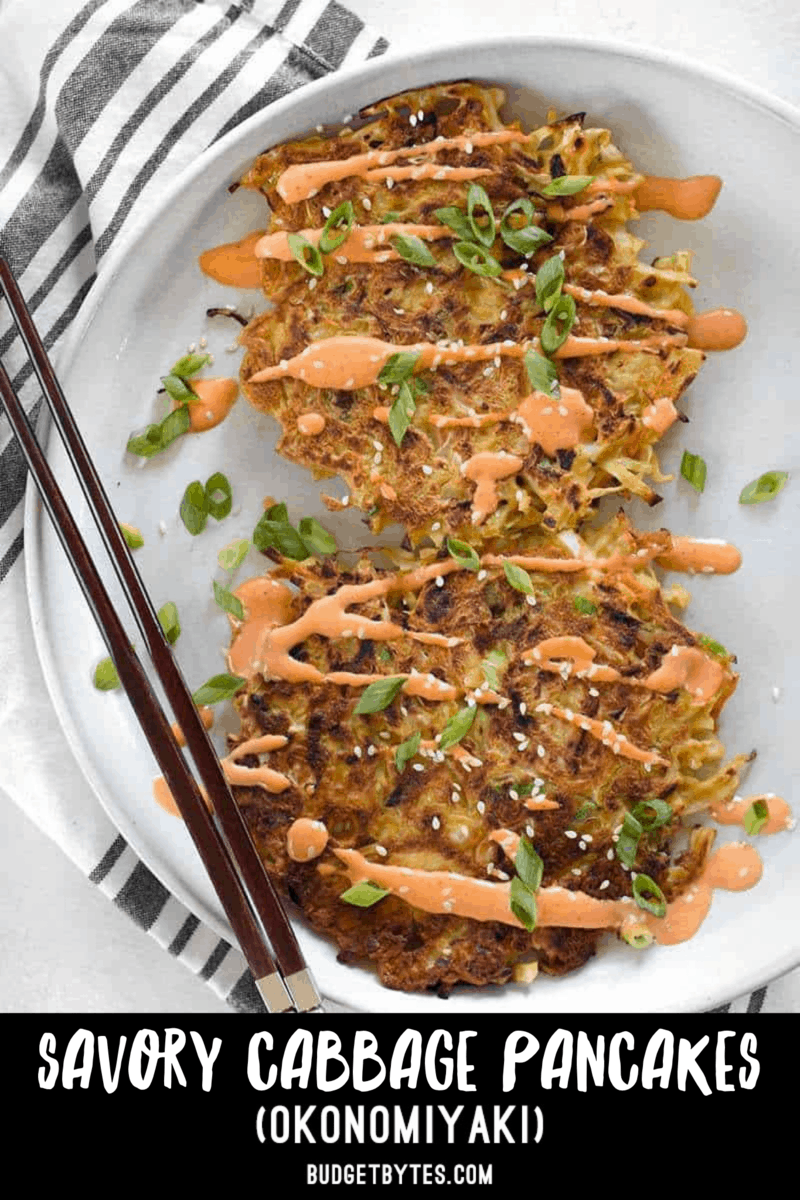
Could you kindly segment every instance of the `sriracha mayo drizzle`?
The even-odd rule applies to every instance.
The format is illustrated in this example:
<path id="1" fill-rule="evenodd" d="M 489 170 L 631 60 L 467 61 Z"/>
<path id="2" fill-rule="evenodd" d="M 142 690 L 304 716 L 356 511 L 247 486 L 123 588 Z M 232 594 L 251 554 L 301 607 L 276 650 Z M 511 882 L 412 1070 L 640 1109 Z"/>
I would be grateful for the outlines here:
<path id="1" fill-rule="evenodd" d="M 333 251 L 336 261 L 354 263 L 380 263 L 401 258 L 389 241 L 395 235 L 415 236 L 427 242 L 457 236 L 448 227 L 441 225 L 434 226 L 412 223 L 388 222 L 380 225 L 354 225 L 345 240 Z M 295 260 L 289 244 L 287 231 L 278 231 L 262 238 L 255 246 L 255 253 L 258 258 L 269 258 L 290 262 Z M 317 245 L 323 232 L 322 228 L 299 230 L 301 236 L 313 245 Z"/>
<path id="2" fill-rule="evenodd" d="M 236 760 L 247 755 L 260 754 L 283 748 L 288 743 L 288 739 L 281 735 L 272 735 L 268 734 L 250 739 L 236 746 L 227 757 L 221 760 L 221 766 L 228 782 L 232 785 L 261 787 L 269 793 L 276 794 L 283 792 L 291 785 L 287 776 L 264 765 L 249 767 L 241 764 Z"/>
<path id="3" fill-rule="evenodd" d="M 320 434 L 324 430 L 326 423 L 325 415 L 315 412 L 308 412 L 300 415 L 297 419 L 297 427 L 299 432 L 305 436 L 315 436 Z"/>
<path id="4" fill-rule="evenodd" d="M 496 511 L 499 501 L 497 482 L 516 473 L 523 466 L 523 460 L 517 456 L 502 451 L 500 452 L 480 452 L 462 464 L 461 473 L 469 480 L 477 484 L 473 498 L 472 521 L 475 525 L 481 524 L 487 516 Z"/>
<path id="5" fill-rule="evenodd" d="M 668 430 L 678 417 L 678 413 L 673 402 L 670 397 L 660 397 L 642 411 L 641 421 L 643 425 L 654 430 L 660 436 Z"/>
<path id="6" fill-rule="evenodd" d="M 416 352 L 420 354 L 414 371 L 462 362 L 491 360 L 498 356 L 523 358 L 527 350 L 539 348 L 538 338 L 519 343 L 509 341 L 461 346 L 443 346 L 433 343 L 394 344 L 364 335 L 338 335 L 314 341 L 297 355 L 262 369 L 251 376 L 247 382 L 266 382 L 291 376 L 313 387 L 340 390 L 353 390 L 375 384 L 382 369 L 392 355 L 402 352 Z M 660 335 L 634 340 L 569 336 L 555 354 L 557 358 L 583 357 L 623 352 L 654 352 L 669 345 L 686 346 L 686 334 L 677 333 Z"/>
<path id="7" fill-rule="evenodd" d="M 772 793 L 767 793 L 746 798 L 736 796 L 728 802 L 722 801 L 711 805 L 709 811 L 715 821 L 722 825 L 742 825 L 746 814 L 756 801 L 762 801 L 767 805 L 768 815 L 766 823 L 759 832 L 763 835 L 780 832 L 792 829 L 794 824 L 790 807 L 784 799 Z"/>
<path id="8" fill-rule="evenodd" d="M 201 269 L 205 274 L 222 284 L 245 289 L 252 289 L 261 287 L 261 266 L 255 256 L 255 247 L 264 234 L 264 230 L 256 230 L 247 235 L 239 241 L 223 244 L 208 250 L 201 254 L 198 261 Z"/>
<path id="9" fill-rule="evenodd" d="M 439 178 L 453 180 L 469 179 L 492 173 L 486 169 L 449 167 L 437 164 L 427 164 L 390 170 L 391 165 L 403 159 L 435 156 L 440 150 L 451 149 L 466 150 L 469 145 L 479 147 L 503 143 L 528 141 L 530 136 L 520 131 L 501 130 L 467 134 L 449 138 L 440 137 L 434 141 L 387 151 L 375 150 L 338 160 L 294 164 L 285 169 L 279 177 L 276 188 L 282 199 L 288 203 L 295 203 L 312 197 L 328 183 L 355 176 L 376 181 L 390 177 L 397 179 Z"/>
<path id="10" fill-rule="evenodd" d="M 297 862 L 306 862 L 320 856 L 324 851 L 328 843 L 329 835 L 324 822 L 302 817 L 294 820 L 287 833 L 287 852 L 290 858 Z"/>
<path id="11" fill-rule="evenodd" d="M 230 378 L 197 378 L 189 380 L 189 387 L 198 399 L 189 401 L 190 428 L 194 432 L 206 431 L 219 425 L 228 415 L 238 396 L 238 382 Z"/>
<path id="12" fill-rule="evenodd" d="M 735 572 L 741 564 L 741 555 L 736 547 L 720 539 L 707 539 L 673 536 L 671 549 L 658 555 L 658 563 L 665 569 L 690 573 L 727 574 Z"/>
<path id="13" fill-rule="evenodd" d="M 536 893 L 538 926 L 624 930 L 632 926 L 645 926 L 656 942 L 675 945 L 694 935 L 710 909 L 714 889 L 745 890 L 755 885 L 761 876 L 761 860 L 753 847 L 741 844 L 722 846 L 709 860 L 702 873 L 677 900 L 668 905 L 666 914 L 662 919 L 637 907 L 629 896 L 620 900 L 600 900 L 584 892 L 557 887 L 542 888 Z M 370 880 L 412 906 L 429 913 L 446 914 L 483 921 L 496 921 L 519 928 L 524 927 L 510 910 L 510 883 L 497 883 L 444 871 L 430 871 L 369 861 L 357 850 L 334 849 L 334 853 L 345 865 L 351 883 Z M 515 851 L 514 834 L 500 829 L 495 840 Z"/>
<path id="14" fill-rule="evenodd" d="M 635 190 L 635 203 L 640 212 L 659 210 L 681 220 L 696 220 L 705 217 L 713 208 L 722 186 L 722 180 L 717 176 L 697 176 L 681 179 L 652 176 L 646 176 Z"/>
<path id="15" fill-rule="evenodd" d="M 688 323 L 687 332 L 690 346 L 705 351 L 719 352 L 732 349 L 742 343 L 747 334 L 747 325 L 745 319 L 738 311 L 725 308 L 720 308 L 692 316 Z"/>

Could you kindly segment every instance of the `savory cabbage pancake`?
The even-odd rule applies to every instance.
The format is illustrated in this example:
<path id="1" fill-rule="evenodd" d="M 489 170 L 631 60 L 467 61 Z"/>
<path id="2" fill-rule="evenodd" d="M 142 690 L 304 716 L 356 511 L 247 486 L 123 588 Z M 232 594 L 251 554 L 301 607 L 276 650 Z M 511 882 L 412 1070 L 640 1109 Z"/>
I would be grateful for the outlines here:
<path id="1" fill-rule="evenodd" d="M 685 628 L 666 603 L 685 601 L 683 589 L 661 590 L 653 564 L 671 564 L 678 541 L 665 532 L 636 533 L 621 514 L 584 538 L 530 532 L 510 550 L 485 549 L 479 562 L 432 549 L 379 566 L 375 553 L 348 564 L 334 557 L 294 562 L 277 557 L 272 571 L 238 588 L 246 619 L 234 620 L 229 669 L 248 680 L 236 699 L 242 730 L 231 742 L 227 773 L 261 857 L 280 889 L 298 904 L 313 927 L 336 941 L 342 962 L 372 962 L 385 985 L 402 990 L 449 989 L 460 983 L 482 985 L 572 971 L 592 956 L 606 928 L 636 945 L 688 937 L 706 912 L 698 901 L 715 831 L 692 823 L 693 815 L 733 798 L 745 756 L 724 763 L 716 724 L 738 680 L 725 649 Z M 520 837 L 542 858 L 537 924 L 530 932 L 509 907 Z M 654 918 L 653 892 L 667 908 Z M 640 831 L 630 842 L 632 818 Z"/>
<path id="2" fill-rule="evenodd" d="M 651 505 L 660 499 L 647 481 L 662 481 L 653 446 L 678 415 L 675 404 L 698 370 L 705 354 L 690 346 L 689 253 L 681 252 L 650 265 L 638 260 L 643 243 L 628 230 L 643 178 L 613 144 L 609 130 L 584 128 L 583 114 L 571 115 L 528 133 L 501 121 L 499 89 L 458 82 L 412 92 L 364 110 L 365 124 L 275 147 L 257 159 L 241 185 L 262 190 L 272 214 L 268 233 L 255 248 L 262 257 L 262 284 L 271 306 L 243 331 L 242 389 L 256 407 L 275 416 L 283 426 L 279 452 L 322 476 L 341 475 L 349 488 L 349 502 L 367 511 L 374 530 L 397 521 L 416 543 L 429 534 L 491 539 L 541 525 L 552 530 L 575 527 L 604 494 L 636 495 Z M 377 380 L 392 355 L 405 349 L 420 353 L 413 372 L 413 402 L 400 445 L 387 423 L 401 385 Z M 553 300 L 537 287 L 537 272 L 551 275 L 562 255 L 560 333 L 574 302 L 574 321 L 563 344 L 551 352 L 554 324 L 543 334 Z M 559 382 L 545 385 L 525 369 L 526 351 L 546 358 Z M 324 254 L 320 250 L 346 228 L 346 238 Z M 475 201 L 481 188 L 493 215 Z M 566 194 L 547 197 L 554 185 Z"/>

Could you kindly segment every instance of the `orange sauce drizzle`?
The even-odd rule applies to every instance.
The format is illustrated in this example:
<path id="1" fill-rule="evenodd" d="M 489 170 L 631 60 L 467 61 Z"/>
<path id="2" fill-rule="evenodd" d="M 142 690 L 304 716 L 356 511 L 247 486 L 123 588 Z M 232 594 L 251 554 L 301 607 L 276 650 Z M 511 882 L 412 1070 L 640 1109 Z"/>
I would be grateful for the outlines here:
<path id="1" fill-rule="evenodd" d="M 579 390 L 562 386 L 558 399 L 536 390 L 521 401 L 517 411 L 517 419 L 529 441 L 540 444 L 548 456 L 554 456 L 558 449 L 573 448 L 582 441 L 590 439 L 595 415 Z"/>
<path id="2" fill-rule="evenodd" d="M 728 802 L 722 801 L 711 805 L 710 812 L 714 820 L 723 825 L 743 825 L 745 815 L 755 801 L 760 800 L 766 804 L 768 812 L 767 821 L 759 833 L 763 834 L 773 834 L 791 829 L 794 823 L 790 806 L 784 799 L 771 793 L 745 798 L 736 796 Z"/>
<path id="3" fill-rule="evenodd" d="M 200 706 L 197 711 L 202 723 L 206 730 L 210 730 L 214 722 L 214 710 L 210 707 Z M 177 722 L 171 725 L 172 732 L 178 745 L 182 747 L 186 745 L 186 741 L 180 726 Z"/>
<path id="4" fill-rule="evenodd" d="M 681 220 L 696 220 L 705 217 L 713 208 L 722 186 L 722 181 L 717 175 L 695 176 L 682 179 L 648 176 L 637 186 L 635 193 L 635 203 L 640 212 L 659 210 Z"/>
<path id="5" fill-rule="evenodd" d="M 294 164 L 285 169 L 278 178 L 276 188 L 282 199 L 288 203 L 295 203 L 312 197 L 326 184 L 354 176 L 376 181 L 390 177 L 398 180 L 403 179 L 438 178 L 456 180 L 475 178 L 492 172 L 484 169 L 447 167 L 431 163 L 391 170 L 391 165 L 405 158 L 430 157 L 445 149 L 466 149 L 470 145 L 479 147 L 493 144 L 528 141 L 530 136 L 514 129 L 461 135 L 388 151 L 375 150 L 338 160 Z"/>
<path id="6" fill-rule="evenodd" d="M 249 739 L 235 747 L 220 763 L 229 784 L 243 786 L 258 786 L 270 793 L 277 794 L 286 790 L 290 785 L 288 777 L 263 764 L 256 767 L 250 767 L 240 764 L 237 760 L 245 755 L 262 754 L 281 748 L 289 742 L 285 736 L 268 734 Z"/>
<path id="7" fill-rule="evenodd" d="M 627 739 L 626 735 L 615 729 L 611 722 L 597 720 L 543 701 L 536 706 L 536 712 L 552 715 L 589 733 L 614 753 L 638 762 L 668 766 L 668 762 L 653 751 L 648 751 L 636 746 Z"/>
<path id="8" fill-rule="evenodd" d="M 641 420 L 642 425 L 652 429 L 659 435 L 664 434 L 678 418 L 678 413 L 673 402 L 670 397 L 661 397 L 645 408 L 642 413 Z"/>
<path id="9" fill-rule="evenodd" d="M 461 473 L 468 479 L 477 484 L 473 499 L 472 522 L 476 525 L 480 524 L 497 509 L 499 501 L 497 482 L 516 473 L 523 466 L 523 458 L 504 452 L 482 452 L 475 455 L 461 465 Z"/>
<path id="10" fill-rule="evenodd" d="M 294 820 L 287 833 L 287 851 L 290 858 L 297 862 L 307 862 L 321 855 L 328 844 L 329 835 L 324 822 L 303 817 Z"/>
<path id="11" fill-rule="evenodd" d="M 203 273 L 224 285 L 246 289 L 252 289 L 261 287 L 261 266 L 255 255 L 255 247 L 264 234 L 264 230 L 255 230 L 238 241 L 220 245 L 205 251 L 199 257 L 199 265 Z"/>
<path id="12" fill-rule="evenodd" d="M 747 335 L 747 324 L 743 316 L 738 311 L 726 308 L 720 308 L 692 316 L 688 323 L 687 332 L 690 346 L 705 351 L 718 352 L 732 349 L 741 344 Z"/>
<path id="13" fill-rule="evenodd" d="M 326 420 L 323 414 L 315 412 L 306 412 L 297 417 L 297 427 L 299 432 L 305 436 L 316 436 L 322 433 L 326 424 Z"/>
<path id="14" fill-rule="evenodd" d="M 731 843 L 722 847 L 709 859 L 701 876 L 675 901 L 668 906 L 666 915 L 662 919 L 634 906 L 633 899 L 601 900 L 582 892 L 558 887 L 541 888 L 537 893 L 537 925 L 576 928 L 614 929 L 623 932 L 631 926 L 645 925 L 656 941 L 663 944 L 674 944 L 687 940 L 697 932 L 710 907 L 714 889 L 745 890 L 755 885 L 761 876 L 761 861 L 753 846 Z M 345 865 L 351 883 L 371 880 L 414 907 L 430 913 L 444 914 L 523 927 L 510 910 L 510 883 L 497 883 L 444 871 L 435 871 L 371 862 L 356 850 L 334 849 L 334 853 Z M 513 836 L 506 830 L 498 830 L 500 844 L 516 852 Z"/>
<path id="15" fill-rule="evenodd" d="M 231 378 L 197 378 L 189 381 L 189 387 L 199 399 L 189 402 L 190 429 L 194 432 L 203 432 L 215 427 L 225 419 L 236 401 L 239 389 L 237 381 Z"/>
<path id="16" fill-rule="evenodd" d="M 736 571 L 741 564 L 741 555 L 736 547 L 722 540 L 673 536 L 671 548 L 658 556 L 657 560 L 660 566 L 665 569 L 690 573 L 730 574 Z"/>
<path id="17" fill-rule="evenodd" d="M 427 242 L 457 236 L 448 227 L 440 225 L 433 226 L 413 223 L 389 222 L 376 225 L 354 225 L 345 240 L 332 252 L 336 260 L 343 263 L 380 263 L 401 258 L 389 242 L 392 237 L 399 234 L 417 237 Z M 269 258 L 285 261 L 294 261 L 294 256 L 289 245 L 288 231 L 278 231 L 264 237 L 256 244 L 255 253 L 258 258 Z M 318 244 L 323 232 L 322 227 L 299 230 L 301 236 L 314 245 Z"/>

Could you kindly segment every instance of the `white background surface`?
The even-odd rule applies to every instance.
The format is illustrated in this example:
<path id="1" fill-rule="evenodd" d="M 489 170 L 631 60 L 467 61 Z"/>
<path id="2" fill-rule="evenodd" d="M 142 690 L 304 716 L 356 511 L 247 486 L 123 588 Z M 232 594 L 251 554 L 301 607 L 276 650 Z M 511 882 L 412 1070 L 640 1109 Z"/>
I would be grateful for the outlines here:
<path id="1" fill-rule="evenodd" d="M 11 805 L 0 803 L 0 934 L 0 1011 L 88 1011 L 227 1012 L 207 987 L 187 974 L 84 879 L 60 852 Z M 512 33 L 572 33 L 677 51 L 765 87 L 787 100 L 800 105 L 800 78 L 795 69 L 800 51 L 800 11 L 793 0 L 714 2 L 706 0 L 674 0 L 669 6 L 649 0 L 634 4 L 566 0 L 534 13 L 528 0 L 460 0 L 459 4 L 381 0 L 350 0 L 350 6 L 400 49 L 443 43 L 447 38 Z"/>

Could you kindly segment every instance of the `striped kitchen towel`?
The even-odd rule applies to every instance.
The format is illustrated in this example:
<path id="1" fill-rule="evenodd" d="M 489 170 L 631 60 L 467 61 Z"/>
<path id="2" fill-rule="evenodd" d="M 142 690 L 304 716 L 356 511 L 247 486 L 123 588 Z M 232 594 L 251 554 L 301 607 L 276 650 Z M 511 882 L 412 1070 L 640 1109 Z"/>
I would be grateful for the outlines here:
<path id="1" fill-rule="evenodd" d="M 337 0 L 71 0 L 52 0 L 45 9 L 22 0 L 0 0 L 0 39 L 4 48 L 0 70 L 0 249 L 14 268 L 48 349 L 55 357 L 107 254 L 123 230 L 142 217 L 161 188 L 213 142 L 255 112 L 308 81 L 383 52 L 388 44 Z M 25 468 L 4 416 L 0 420 L 0 785 L 112 900 L 231 1004 L 242 1011 L 264 1011 L 241 955 L 182 906 L 138 859 L 105 814 L 74 763 L 49 701 L 33 643 L 24 586 L 22 521 Z M 36 415 L 41 405 L 30 369 L 4 311 L 0 316 L 0 355 L 29 411 Z"/>

